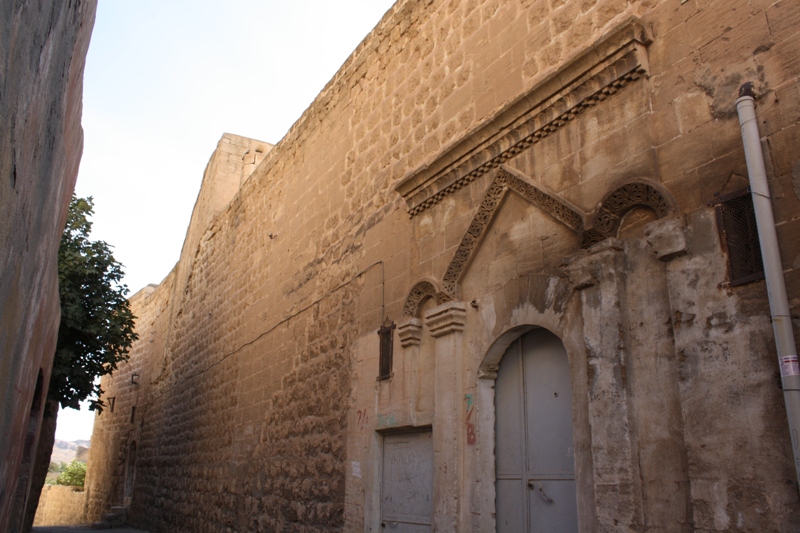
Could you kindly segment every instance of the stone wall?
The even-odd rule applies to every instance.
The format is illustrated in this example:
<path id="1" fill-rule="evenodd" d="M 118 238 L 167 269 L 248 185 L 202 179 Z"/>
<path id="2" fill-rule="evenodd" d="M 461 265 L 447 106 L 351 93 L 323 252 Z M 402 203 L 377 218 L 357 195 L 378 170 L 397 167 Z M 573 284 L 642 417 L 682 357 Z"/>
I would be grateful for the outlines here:
<path id="1" fill-rule="evenodd" d="M 733 103 L 739 83 L 754 80 L 786 278 L 794 313 L 800 303 L 794 147 L 800 128 L 797 55 L 800 8 L 786 1 L 462 1 L 398 1 L 216 217 L 195 214 L 179 264 L 164 281 L 132 298 L 140 336 L 129 363 L 102 384 L 117 406 L 97 419 L 90 461 L 89 518 L 130 496 L 130 522 L 146 528 L 180 531 L 382 531 L 383 438 L 413 431 L 431 431 L 434 462 L 430 520 L 437 531 L 495 531 L 495 379 L 507 346 L 531 328 L 546 327 L 561 339 L 570 360 L 577 518 L 583 531 L 792 531 L 799 526 L 798 497 L 763 280 L 732 287 L 712 201 L 746 185 L 746 168 Z M 393 373 L 378 381 L 379 327 L 395 322 Z"/>
<path id="2" fill-rule="evenodd" d="M 45 485 L 42 490 L 39 503 L 34 521 L 34 526 L 60 526 L 85 524 L 85 490 L 67 486 L 53 485 Z"/>
<path id="3" fill-rule="evenodd" d="M 0 530 L 7 530 L 11 508 L 24 509 L 31 457 L 36 446 L 43 405 L 55 348 L 60 313 L 57 280 L 57 251 L 77 173 L 82 150 L 83 136 L 81 126 L 83 68 L 96 9 L 95 0 L 33 2 L 10 0 L 0 5 L 0 95 L 0 202 L 0 331 L 0 492 Z"/>

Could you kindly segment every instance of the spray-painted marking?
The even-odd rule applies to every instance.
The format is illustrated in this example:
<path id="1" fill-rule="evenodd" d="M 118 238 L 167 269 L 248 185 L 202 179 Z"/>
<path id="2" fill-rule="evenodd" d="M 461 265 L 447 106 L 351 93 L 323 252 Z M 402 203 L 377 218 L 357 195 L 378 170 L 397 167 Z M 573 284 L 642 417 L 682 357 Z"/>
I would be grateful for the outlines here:
<path id="1" fill-rule="evenodd" d="M 473 398 L 473 394 L 466 394 L 465 397 L 467 405 L 466 422 L 466 436 L 467 444 L 472 445 L 476 443 L 477 439 L 475 434 L 475 430 L 474 425 L 470 420 L 474 409 Z"/>
<path id="2" fill-rule="evenodd" d="M 391 427 L 396 424 L 395 419 L 393 414 L 388 414 L 384 415 L 380 414 L 378 416 L 378 427 Z"/>
<path id="3" fill-rule="evenodd" d="M 359 429 L 363 429 L 366 427 L 368 419 L 368 414 L 366 409 L 357 411 L 357 425 Z"/>

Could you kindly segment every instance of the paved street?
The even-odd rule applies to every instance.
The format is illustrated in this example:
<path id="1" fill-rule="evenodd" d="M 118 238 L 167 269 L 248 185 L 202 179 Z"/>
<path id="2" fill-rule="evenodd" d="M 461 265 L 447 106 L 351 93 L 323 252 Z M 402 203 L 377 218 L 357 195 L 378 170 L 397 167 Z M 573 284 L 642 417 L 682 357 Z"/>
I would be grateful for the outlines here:
<path id="1" fill-rule="evenodd" d="M 33 533 L 85 533 L 89 531 L 107 531 L 100 529 L 95 529 L 90 525 L 84 525 L 80 526 L 41 526 L 32 528 Z M 115 528 L 108 530 L 117 533 L 146 533 L 144 531 L 126 527 L 122 528 Z"/>

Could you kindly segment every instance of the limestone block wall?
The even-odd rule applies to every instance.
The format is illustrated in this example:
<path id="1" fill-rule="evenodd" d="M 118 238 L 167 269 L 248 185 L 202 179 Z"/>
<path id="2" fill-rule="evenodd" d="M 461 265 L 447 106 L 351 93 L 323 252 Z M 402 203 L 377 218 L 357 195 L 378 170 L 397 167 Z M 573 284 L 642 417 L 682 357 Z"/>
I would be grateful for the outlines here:
<path id="1" fill-rule="evenodd" d="M 0 177 L 0 317 L 0 494 L 0 530 L 7 530 L 11 508 L 23 509 L 27 491 L 29 463 L 36 446 L 44 394 L 47 387 L 55 347 L 59 318 L 56 255 L 78 169 L 83 141 L 81 126 L 83 68 L 96 8 L 95 0 L 36 3 L 12 0 L 0 5 L 0 70 L 3 74 L 0 84 Z"/>
<path id="2" fill-rule="evenodd" d="M 84 490 L 66 486 L 54 485 L 47 485 L 43 487 L 33 526 L 60 526 L 85 524 L 85 495 Z"/>
<path id="3" fill-rule="evenodd" d="M 763 280 L 732 288 L 711 200 L 746 185 L 746 170 L 733 104 L 740 82 L 754 80 L 792 311 L 798 311 L 797 193 L 794 181 L 799 69 L 796 62 L 800 8 L 790 2 L 701 0 L 465 1 L 398 1 L 289 132 L 270 152 L 224 208 L 206 217 L 202 190 L 179 264 L 164 281 L 132 298 L 140 336 L 129 363 L 102 385 L 118 403 L 97 419 L 89 466 L 89 519 L 129 499 L 130 521 L 144 528 L 177 531 L 381 531 L 383 437 L 413 430 L 431 430 L 435 457 L 432 521 L 437 531 L 493 531 L 495 527 L 495 380 L 506 347 L 524 331 L 543 326 L 561 338 L 570 361 L 578 523 L 583 531 L 791 531 L 798 528 L 797 493 Z M 390 379 L 378 380 L 378 327 L 394 321 L 394 367 Z"/>

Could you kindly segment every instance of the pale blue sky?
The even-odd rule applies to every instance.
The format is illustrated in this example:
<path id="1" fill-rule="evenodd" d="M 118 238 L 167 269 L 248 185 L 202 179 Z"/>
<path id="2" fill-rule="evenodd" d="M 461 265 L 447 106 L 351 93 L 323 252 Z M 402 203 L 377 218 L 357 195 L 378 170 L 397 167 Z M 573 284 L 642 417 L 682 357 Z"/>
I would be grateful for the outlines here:
<path id="1" fill-rule="evenodd" d="M 149 283 L 160 283 L 177 261 L 206 163 L 222 134 L 227 132 L 277 143 L 392 4 L 393 0 L 260 0 L 100 0 L 85 72 L 83 119 L 85 146 L 76 188 L 78 196 L 93 196 L 96 203 L 92 238 L 105 240 L 114 247 L 115 258 L 125 265 L 126 281 L 132 294 Z M 66 409 L 60 413 L 56 438 L 64 440 L 87 439 L 91 433 L 92 414 Z"/>

